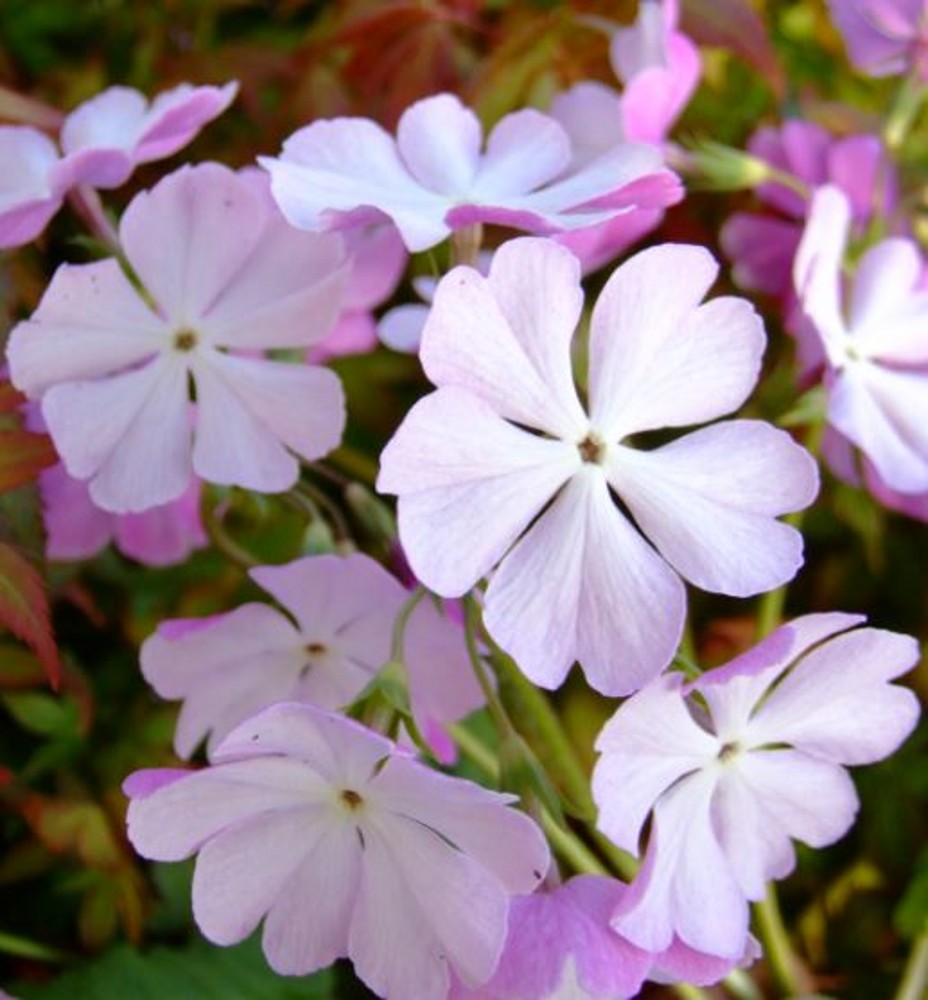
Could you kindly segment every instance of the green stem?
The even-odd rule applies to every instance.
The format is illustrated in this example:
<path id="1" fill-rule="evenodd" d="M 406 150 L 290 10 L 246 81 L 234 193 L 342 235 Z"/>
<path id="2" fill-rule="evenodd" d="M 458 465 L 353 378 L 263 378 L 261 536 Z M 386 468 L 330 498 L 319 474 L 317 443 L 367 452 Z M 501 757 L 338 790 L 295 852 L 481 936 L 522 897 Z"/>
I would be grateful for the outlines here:
<path id="1" fill-rule="evenodd" d="M 353 480 L 357 480 L 373 488 L 379 469 L 377 462 L 371 459 L 366 455 L 346 445 L 343 445 L 327 457 L 327 463 L 347 475 Z"/>
<path id="2" fill-rule="evenodd" d="M 928 994 L 928 929 L 926 929 L 914 944 L 901 981 L 893 1000 L 923 1000 Z"/>
<path id="3" fill-rule="evenodd" d="M 465 641 L 469 659 L 476 678 L 487 703 L 488 710 L 501 738 L 512 736 L 517 732 L 495 688 L 487 675 L 484 662 L 477 647 L 476 634 L 479 627 L 479 610 L 472 595 L 468 595 L 464 600 L 465 618 Z"/>
<path id="4" fill-rule="evenodd" d="M 323 491 L 312 484 L 302 480 L 294 486 L 292 492 L 302 500 L 309 500 L 314 504 L 317 514 L 320 508 L 325 511 L 332 526 L 337 541 L 351 541 L 352 537 L 350 528 L 341 510 Z"/>
<path id="5" fill-rule="evenodd" d="M 792 997 L 798 993 L 797 961 L 780 910 L 774 886 L 770 884 L 766 898 L 754 905 L 754 912 L 758 934 L 764 946 L 765 957 L 769 965 L 776 989 L 785 997 Z"/>
<path id="6" fill-rule="evenodd" d="M 201 516 L 203 525 L 208 537 L 215 548 L 236 564 L 245 569 L 249 569 L 259 565 L 260 561 L 230 536 L 223 525 L 221 517 L 217 517 L 215 508 L 205 495 L 201 508 Z"/>
<path id="7" fill-rule="evenodd" d="M 391 660 L 397 663 L 405 663 L 404 656 L 404 645 L 405 631 L 412 613 L 427 593 L 424 587 L 418 585 L 410 593 L 401 607 L 395 619 L 392 633 Z"/>
<path id="8" fill-rule="evenodd" d="M 902 146 L 921 108 L 926 92 L 917 75 L 911 74 L 903 80 L 892 107 L 887 117 L 883 133 L 884 142 L 891 152 L 897 152 Z"/>

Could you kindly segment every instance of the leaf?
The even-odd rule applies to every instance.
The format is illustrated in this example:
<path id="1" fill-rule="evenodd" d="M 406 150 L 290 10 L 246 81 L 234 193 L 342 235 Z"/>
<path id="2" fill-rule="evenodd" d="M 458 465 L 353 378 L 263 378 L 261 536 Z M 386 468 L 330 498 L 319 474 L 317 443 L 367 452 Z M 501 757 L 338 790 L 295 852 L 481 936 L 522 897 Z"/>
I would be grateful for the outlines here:
<path id="1" fill-rule="evenodd" d="M 217 948 L 200 941 L 184 949 L 155 948 L 145 954 L 126 946 L 117 947 L 104 956 L 45 985 L 15 984 L 10 988 L 19 1000 L 112 1000 L 115 996 L 136 1000 L 229 1000 L 233 997 L 237 1000 L 342 1000 L 332 969 L 307 977 L 280 977 L 266 965 L 256 937 L 231 948 Z"/>
<path id="2" fill-rule="evenodd" d="M 6 492 L 34 480 L 42 470 L 54 464 L 58 458 L 49 436 L 20 429 L 0 430 L 0 492 Z"/>
<path id="3" fill-rule="evenodd" d="M 57 687 L 59 675 L 58 651 L 52 634 L 47 593 L 44 582 L 33 566 L 9 544 L 0 543 L 0 624 L 29 645 L 39 658 L 53 687 Z"/>
<path id="4" fill-rule="evenodd" d="M 893 922 L 898 931 L 906 937 L 913 940 L 928 930 L 928 850 L 924 850 L 920 856 L 912 879 L 894 913 Z"/>
<path id="5" fill-rule="evenodd" d="M 0 694 L 0 701 L 22 727 L 35 735 L 51 737 L 75 736 L 78 731 L 77 709 L 73 701 L 56 697 L 41 691 L 20 691 Z"/>
<path id="6" fill-rule="evenodd" d="M 729 49 L 752 65 L 763 75 L 778 97 L 782 98 L 785 92 L 785 80 L 763 19 L 746 0 L 682 0 L 682 29 L 699 44 Z"/>

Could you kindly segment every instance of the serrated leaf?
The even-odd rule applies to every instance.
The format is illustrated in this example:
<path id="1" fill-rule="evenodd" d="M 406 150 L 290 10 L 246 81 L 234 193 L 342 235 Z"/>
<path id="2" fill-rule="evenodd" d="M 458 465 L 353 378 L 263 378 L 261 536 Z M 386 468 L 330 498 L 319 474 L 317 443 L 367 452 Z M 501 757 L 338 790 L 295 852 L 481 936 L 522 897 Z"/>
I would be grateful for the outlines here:
<path id="1" fill-rule="evenodd" d="M 308 977 L 280 977 L 267 966 L 256 937 L 233 948 L 218 948 L 199 941 L 185 949 L 155 948 L 148 952 L 140 952 L 126 946 L 117 947 L 104 956 L 45 985 L 13 984 L 12 993 L 21 1000 L 110 1000 L 117 997 L 145 1000 L 269 1000 L 339 1000 L 334 974 L 329 969 Z"/>
<path id="2" fill-rule="evenodd" d="M 58 653 L 51 629 L 48 599 L 45 583 L 32 565 L 9 544 L 0 543 L 0 625 L 4 626 L 33 649 L 41 662 L 52 685 L 57 687 L 58 677 Z"/>

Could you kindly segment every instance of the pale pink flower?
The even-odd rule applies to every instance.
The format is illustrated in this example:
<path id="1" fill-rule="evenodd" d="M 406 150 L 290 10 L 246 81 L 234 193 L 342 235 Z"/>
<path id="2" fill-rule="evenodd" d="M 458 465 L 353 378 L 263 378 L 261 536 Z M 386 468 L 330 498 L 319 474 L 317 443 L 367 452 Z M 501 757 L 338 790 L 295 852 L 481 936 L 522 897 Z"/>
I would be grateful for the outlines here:
<path id="1" fill-rule="evenodd" d="M 238 175 L 215 163 L 179 170 L 133 200 L 121 220 L 120 237 L 126 257 L 148 294 L 134 288 L 115 259 L 59 268 L 33 317 L 12 330 L 7 353 L 13 383 L 32 399 L 41 399 L 43 418 L 70 475 L 89 482 L 90 496 L 98 506 L 119 513 L 139 511 L 177 499 L 188 489 L 194 473 L 205 480 L 269 492 L 287 490 L 298 478 L 298 456 L 312 461 L 338 445 L 344 422 L 343 394 L 338 377 L 326 370 L 244 355 L 269 348 L 305 346 L 322 338 L 338 313 L 346 266 L 341 238 L 297 233 L 279 216 L 259 172 Z M 188 381 L 196 385 L 196 425 L 190 430 Z"/>
<path id="2" fill-rule="evenodd" d="M 199 854 L 193 880 L 193 913 L 200 928 L 211 941 L 228 946 L 247 937 L 264 917 L 263 948 L 270 964 L 280 974 L 304 974 L 326 966 L 342 956 L 350 958 L 359 977 L 378 995 L 393 1000 L 446 1000 L 451 972 L 472 987 L 488 979 L 496 967 L 504 942 L 510 895 L 531 892 L 547 872 L 550 855 L 542 833 L 527 816 L 508 807 L 515 799 L 431 770 L 396 750 L 388 740 L 349 720 L 297 703 L 271 707 L 233 731 L 216 751 L 213 766 L 200 771 L 141 771 L 127 779 L 129 838 L 140 855 L 166 862 Z"/>
<path id="3" fill-rule="evenodd" d="M 928 80 L 928 3 L 924 0 L 829 0 L 828 6 L 834 20 L 842 34 L 852 62 L 858 69 L 876 78 L 913 71 L 923 80 Z"/>
<path id="4" fill-rule="evenodd" d="M 297 227 L 314 231 L 355 225 L 388 215 L 399 229 L 410 251 L 426 250 L 444 240 L 453 230 L 480 222 L 496 223 L 542 234 L 589 226 L 636 207 L 659 207 L 678 201 L 682 195 L 678 179 L 665 169 L 659 151 L 644 144 L 613 144 L 607 151 L 579 169 L 573 168 L 570 140 L 560 123 L 530 108 L 505 116 L 492 131 L 483 150 L 482 128 L 475 114 L 451 94 L 439 94 L 414 103 L 400 118 L 396 140 L 372 120 L 353 118 L 315 121 L 286 140 L 281 157 L 259 159 L 271 175 L 274 195 L 288 220 Z"/>
<path id="5" fill-rule="evenodd" d="M 69 561 L 92 558 L 111 542 L 125 556 L 150 566 L 164 566 L 182 562 L 207 542 L 200 515 L 201 482 L 192 478 L 189 488 L 178 499 L 134 514 L 113 514 L 96 506 L 90 498 L 86 483 L 69 476 L 63 465 L 58 464 L 40 474 L 39 484 L 46 537 L 46 555 L 50 560 Z"/>
<path id="6" fill-rule="evenodd" d="M 391 657 L 394 622 L 409 594 L 395 578 L 365 554 L 308 556 L 285 565 L 254 568 L 249 574 L 288 614 L 265 604 L 251 603 L 212 618 L 167 620 L 143 643 L 140 655 L 143 675 L 162 697 L 183 700 L 174 740 L 178 755 L 188 758 L 206 736 L 210 753 L 233 728 L 260 709 L 280 701 L 302 701 L 333 711 L 351 704 Z M 467 656 L 462 628 L 424 599 L 414 610 L 406 626 L 404 650 L 412 709 L 421 727 L 441 745 L 441 724 L 460 719 L 484 703 Z"/>
<path id="7" fill-rule="evenodd" d="M 871 628 L 857 628 L 863 617 L 834 613 L 804 616 L 782 627 L 749 652 L 687 684 L 679 673 L 662 676 L 622 705 L 600 734 L 596 746 L 602 755 L 593 772 L 593 794 L 600 811 L 598 827 L 619 846 L 637 855 L 645 821 L 651 815 L 651 829 L 643 866 L 613 916 L 612 927 L 639 946 L 657 952 L 676 937 L 700 952 L 736 959 L 746 950 L 749 900 L 762 899 L 769 880 L 786 877 L 796 864 L 792 838 L 818 848 L 838 840 L 851 827 L 859 804 L 853 785 L 843 766 L 873 763 L 891 754 L 914 728 L 920 710 L 912 692 L 888 682 L 910 669 L 920 657 L 917 643 L 910 637 Z"/>
<path id="8" fill-rule="evenodd" d="M 320 364 L 332 358 L 367 353 L 375 348 L 378 342 L 378 322 L 371 313 L 394 294 L 408 263 L 408 254 L 397 229 L 389 222 L 347 230 L 343 233 L 351 265 L 343 300 L 342 311 L 330 332 L 308 352 L 307 358 L 311 363 Z"/>
<path id="9" fill-rule="evenodd" d="M 204 125 L 224 111 L 236 96 L 237 83 L 230 83 L 222 87 L 181 85 L 157 95 L 150 104 L 140 92 L 124 87 L 112 87 L 80 105 L 64 119 L 60 135 L 63 157 L 51 138 L 31 127 L 0 125 L 0 248 L 16 247 L 36 238 L 60 207 L 68 190 L 77 184 L 109 189 L 123 184 L 139 164 L 167 157 L 189 143 Z"/>
<path id="10" fill-rule="evenodd" d="M 861 134 L 837 138 L 812 121 L 788 120 L 780 128 L 764 127 L 756 131 L 748 141 L 748 152 L 780 171 L 795 178 L 809 188 L 809 198 L 780 183 L 772 182 L 761 185 L 756 192 L 760 201 L 772 209 L 772 213 L 739 212 L 732 215 L 721 229 L 721 246 L 734 264 L 733 277 L 742 288 L 780 296 L 790 295 L 792 291 L 791 270 L 813 191 L 822 185 L 832 184 L 841 188 L 850 200 L 855 225 L 862 230 L 874 216 L 888 216 L 895 207 L 897 199 L 895 171 L 878 136 Z"/>
<path id="11" fill-rule="evenodd" d="M 796 294 L 817 336 L 826 359 L 825 383 L 829 392 L 827 421 L 865 454 L 888 489 L 914 495 L 928 491 L 928 293 L 923 284 L 924 261 L 914 242 L 899 238 L 883 240 L 866 251 L 856 269 L 845 310 L 842 268 L 851 224 L 851 207 L 845 195 L 837 187 L 827 186 L 817 191 L 795 265 Z"/>
<path id="12" fill-rule="evenodd" d="M 614 272 L 593 310 L 590 335 L 589 414 L 582 407 L 571 374 L 570 344 L 584 304 L 575 256 L 547 240 L 519 239 L 500 246 L 487 279 L 468 267 L 455 268 L 439 284 L 420 353 L 425 372 L 439 389 L 416 404 L 382 454 L 378 489 L 398 494 L 399 536 L 415 574 L 445 598 L 463 594 L 496 566 L 485 595 L 485 627 L 534 682 L 547 687 L 559 686 L 574 660 L 579 660 L 592 686 L 610 695 L 634 691 L 666 666 L 676 649 L 686 608 L 681 575 L 701 588 L 744 597 L 791 579 L 801 562 L 801 536 L 774 518 L 811 502 L 817 487 L 816 464 L 787 435 L 760 421 L 731 421 L 710 426 L 649 452 L 633 449 L 630 438 L 636 433 L 715 419 L 742 404 L 756 381 L 765 339 L 760 321 L 747 301 L 724 297 L 700 306 L 718 271 L 710 254 L 700 247 L 668 245 L 645 250 Z M 624 503 L 635 523 L 616 506 L 612 492 Z"/>
<path id="13" fill-rule="evenodd" d="M 618 1000 L 638 996 L 644 980 L 659 968 L 663 981 L 682 980 L 696 984 L 712 984 L 728 974 L 734 963 L 717 957 L 701 955 L 676 940 L 664 953 L 655 955 L 633 944 L 609 927 L 612 916 L 628 889 L 624 884 L 610 878 L 581 875 L 553 889 L 542 887 L 530 895 L 512 899 L 506 944 L 496 972 L 484 986 L 471 990 L 456 982 L 448 1000 L 580 1000 Z"/>

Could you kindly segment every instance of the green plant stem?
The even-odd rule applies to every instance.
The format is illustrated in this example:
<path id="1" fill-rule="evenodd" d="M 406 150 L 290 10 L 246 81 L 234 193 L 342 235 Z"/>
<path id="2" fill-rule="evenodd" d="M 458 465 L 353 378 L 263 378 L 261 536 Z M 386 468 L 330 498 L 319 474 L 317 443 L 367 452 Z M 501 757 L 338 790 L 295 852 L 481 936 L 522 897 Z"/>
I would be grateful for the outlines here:
<path id="1" fill-rule="evenodd" d="M 346 445 L 343 445 L 327 457 L 327 463 L 353 480 L 360 481 L 373 489 L 378 473 L 378 464 L 366 455 Z"/>
<path id="2" fill-rule="evenodd" d="M 214 547 L 234 563 L 245 569 L 249 569 L 259 565 L 260 560 L 254 557 L 251 553 L 232 538 L 226 530 L 220 517 L 217 517 L 215 508 L 206 497 L 201 507 L 202 522 L 207 535 Z"/>
<path id="3" fill-rule="evenodd" d="M 923 1000 L 928 994 L 928 927 L 915 941 L 898 988 L 893 1000 Z"/>
<path id="4" fill-rule="evenodd" d="M 333 529 L 337 541 L 351 541 L 352 535 L 347 521 L 339 507 L 320 489 L 314 485 L 303 480 L 297 483 L 292 489 L 292 493 L 301 500 L 310 500 L 314 506 L 317 514 L 324 510 Z"/>
<path id="5" fill-rule="evenodd" d="M 774 983 L 779 993 L 785 997 L 792 997 L 799 992 L 796 972 L 797 962 L 779 907 L 774 885 L 770 883 L 766 898 L 754 905 L 754 912 L 757 929 L 764 946 L 765 955 L 770 968 Z"/>
<path id="6" fill-rule="evenodd" d="M 405 631 L 412 613 L 427 593 L 424 587 L 418 585 L 410 593 L 401 607 L 395 619 L 392 633 L 391 660 L 398 663 L 405 663 L 404 656 L 404 647 Z"/>
<path id="7" fill-rule="evenodd" d="M 487 703 L 488 710 L 500 737 L 512 736 L 517 732 L 497 692 L 487 675 L 483 659 L 477 646 L 476 636 L 479 625 L 479 610 L 473 597 L 469 595 L 464 599 L 465 619 L 465 642 L 472 668 Z"/>

